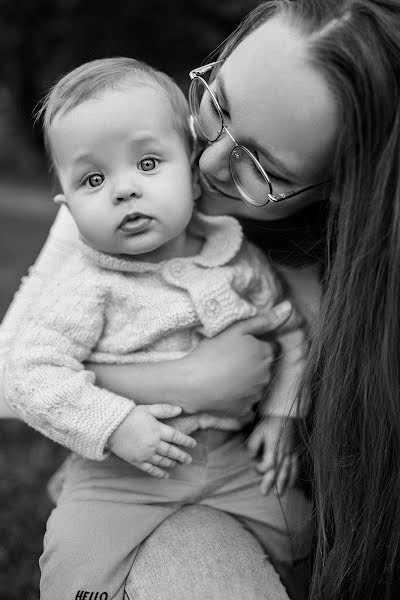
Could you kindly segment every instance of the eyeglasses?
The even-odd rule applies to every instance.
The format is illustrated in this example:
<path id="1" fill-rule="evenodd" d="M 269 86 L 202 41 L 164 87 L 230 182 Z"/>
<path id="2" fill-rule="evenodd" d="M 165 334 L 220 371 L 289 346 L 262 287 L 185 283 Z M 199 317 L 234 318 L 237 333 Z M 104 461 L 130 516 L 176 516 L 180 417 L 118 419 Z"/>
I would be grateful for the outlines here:
<path id="1" fill-rule="evenodd" d="M 325 181 L 301 189 L 280 193 L 274 193 L 270 177 L 252 151 L 245 146 L 238 143 L 225 125 L 223 112 L 215 95 L 203 77 L 207 73 L 211 71 L 215 66 L 225 62 L 220 60 L 192 70 L 189 75 L 191 80 L 189 91 L 189 104 L 198 137 L 209 143 L 217 141 L 225 131 L 234 145 L 229 157 L 229 165 L 232 178 L 238 191 L 244 200 L 253 205 L 258 206 L 266 205 L 269 201 L 278 202 L 295 196 L 328 182 Z"/>

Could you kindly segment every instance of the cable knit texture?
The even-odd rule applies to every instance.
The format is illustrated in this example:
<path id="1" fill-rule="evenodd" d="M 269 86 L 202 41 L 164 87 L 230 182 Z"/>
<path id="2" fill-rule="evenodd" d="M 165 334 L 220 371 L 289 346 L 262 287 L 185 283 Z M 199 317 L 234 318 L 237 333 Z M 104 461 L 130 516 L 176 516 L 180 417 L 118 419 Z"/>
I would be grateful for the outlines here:
<path id="1" fill-rule="evenodd" d="M 143 262 L 132 257 L 125 259 L 101 253 L 81 243 L 80 250 L 72 255 L 25 317 L 14 342 L 5 371 L 5 394 L 9 403 L 31 425 L 47 436 L 88 458 L 100 460 L 106 456 L 105 445 L 110 435 L 133 408 L 133 401 L 94 386 L 94 375 L 83 368 L 84 361 L 103 363 L 127 363 L 179 359 L 193 350 L 203 336 L 212 337 L 236 321 L 254 316 L 260 310 L 269 311 L 281 292 L 272 270 L 261 252 L 244 240 L 240 225 L 234 218 L 225 216 L 213 217 L 198 213 L 192 223 L 193 232 L 205 239 L 201 251 L 197 256 L 176 258 L 156 263 Z"/>

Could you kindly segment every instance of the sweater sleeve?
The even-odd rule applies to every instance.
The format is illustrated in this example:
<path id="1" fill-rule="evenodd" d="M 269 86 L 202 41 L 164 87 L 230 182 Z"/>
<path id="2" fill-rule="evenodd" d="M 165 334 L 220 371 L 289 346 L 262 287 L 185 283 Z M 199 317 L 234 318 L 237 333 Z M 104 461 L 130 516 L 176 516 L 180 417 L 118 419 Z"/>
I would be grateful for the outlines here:
<path id="1" fill-rule="evenodd" d="M 9 308 L 0 326 L 0 415 L 13 416 L 12 412 L 6 409 L 3 388 L 3 374 L 4 364 L 12 342 L 20 325 L 22 318 L 26 316 L 30 308 L 35 302 L 41 291 L 62 266 L 67 258 L 75 251 L 78 238 L 78 232 L 75 224 L 67 209 L 63 206 L 59 211 L 45 243 L 33 266 L 29 270 L 28 275 L 22 278 L 21 284 L 13 299 Z"/>
<path id="2" fill-rule="evenodd" d="M 305 320 L 298 310 L 290 294 L 289 298 L 292 302 L 293 312 L 288 322 L 274 332 L 274 339 L 278 344 L 279 350 L 276 362 L 261 410 L 265 415 L 282 417 L 291 416 L 303 416 L 305 412 L 304 404 L 298 405 L 298 393 L 307 355 L 308 345 L 308 334 Z M 281 280 L 281 276 L 258 248 L 249 244 L 249 259 L 253 269 L 253 280 L 249 292 L 250 298 L 257 308 L 259 312 L 271 310 L 272 306 L 283 300 L 285 294 Z"/>
<path id="3" fill-rule="evenodd" d="M 94 386 L 94 374 L 84 369 L 83 364 L 100 338 L 104 324 L 104 309 L 106 297 L 102 289 L 84 268 L 79 271 L 69 266 L 62 270 L 52 283 L 47 285 L 45 291 L 30 309 L 28 317 L 23 319 L 12 344 L 4 370 L 4 391 L 6 399 L 27 423 L 48 437 L 87 458 L 101 460 L 106 456 L 105 446 L 109 437 L 135 405 L 132 401 Z"/>

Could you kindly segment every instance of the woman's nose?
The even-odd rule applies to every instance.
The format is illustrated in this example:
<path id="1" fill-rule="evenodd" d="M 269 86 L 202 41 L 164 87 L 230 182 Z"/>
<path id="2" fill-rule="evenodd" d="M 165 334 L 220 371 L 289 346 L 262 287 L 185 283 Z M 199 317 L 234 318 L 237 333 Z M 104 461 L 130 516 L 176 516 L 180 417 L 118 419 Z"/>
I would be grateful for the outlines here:
<path id="1" fill-rule="evenodd" d="M 138 198 L 142 196 L 142 187 L 139 180 L 139 176 L 136 177 L 131 174 L 127 173 L 119 176 L 116 182 L 114 190 L 113 198 L 114 204 L 119 204 L 120 202 L 128 200 L 132 198 Z"/>
<path id="2" fill-rule="evenodd" d="M 226 182 L 230 181 L 231 177 L 229 166 L 229 157 L 233 147 L 232 141 L 226 133 L 223 133 L 219 139 L 214 142 L 208 144 L 203 151 L 199 161 L 200 169 L 206 174 L 222 182 Z"/>

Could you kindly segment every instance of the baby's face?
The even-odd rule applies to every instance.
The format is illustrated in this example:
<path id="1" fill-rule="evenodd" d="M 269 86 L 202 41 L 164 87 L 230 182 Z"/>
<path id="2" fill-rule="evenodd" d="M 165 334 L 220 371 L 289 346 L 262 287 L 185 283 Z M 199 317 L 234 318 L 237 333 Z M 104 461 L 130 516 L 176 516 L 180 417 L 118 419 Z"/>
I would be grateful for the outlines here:
<path id="1" fill-rule="evenodd" d="M 172 109 L 162 90 L 143 84 L 104 92 L 97 98 L 88 100 L 67 112 L 56 116 L 51 127 L 50 141 L 63 192 L 58 199 L 67 204 L 77 225 L 83 240 L 92 247 L 102 252 L 119 255 L 138 255 L 145 260 L 160 260 L 168 256 L 190 220 L 193 209 L 193 196 L 190 158 L 183 140 L 174 126 Z"/>

